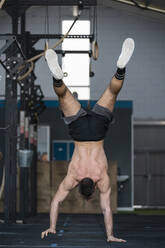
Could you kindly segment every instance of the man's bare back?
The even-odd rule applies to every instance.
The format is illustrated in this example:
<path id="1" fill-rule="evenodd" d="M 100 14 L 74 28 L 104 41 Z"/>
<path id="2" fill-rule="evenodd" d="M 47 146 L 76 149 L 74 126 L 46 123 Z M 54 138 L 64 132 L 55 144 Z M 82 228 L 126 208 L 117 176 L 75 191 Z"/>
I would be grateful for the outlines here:
<path id="1" fill-rule="evenodd" d="M 77 183 L 78 184 L 83 178 L 87 177 L 92 179 L 96 185 L 106 176 L 108 167 L 107 160 L 104 150 L 103 145 L 103 141 L 100 141 L 96 142 L 75 142 L 75 147 L 72 159 L 69 164 L 68 170 L 68 174 L 66 175 L 70 176 L 71 175 Z"/>

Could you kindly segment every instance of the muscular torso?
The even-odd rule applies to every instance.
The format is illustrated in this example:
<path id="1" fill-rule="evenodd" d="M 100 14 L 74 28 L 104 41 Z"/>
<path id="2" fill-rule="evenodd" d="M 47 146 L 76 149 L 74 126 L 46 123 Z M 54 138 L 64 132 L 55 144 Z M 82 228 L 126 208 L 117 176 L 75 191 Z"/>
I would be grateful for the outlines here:
<path id="1" fill-rule="evenodd" d="M 75 147 L 71 162 L 70 162 L 68 170 L 68 176 L 72 177 L 74 181 L 74 186 L 76 186 L 83 178 L 88 177 L 92 179 L 96 184 L 98 187 L 100 182 L 105 180 L 103 179 L 108 176 L 107 175 L 107 167 L 108 169 L 107 161 L 103 146 L 103 141 L 98 141 L 96 142 L 75 142 Z"/>

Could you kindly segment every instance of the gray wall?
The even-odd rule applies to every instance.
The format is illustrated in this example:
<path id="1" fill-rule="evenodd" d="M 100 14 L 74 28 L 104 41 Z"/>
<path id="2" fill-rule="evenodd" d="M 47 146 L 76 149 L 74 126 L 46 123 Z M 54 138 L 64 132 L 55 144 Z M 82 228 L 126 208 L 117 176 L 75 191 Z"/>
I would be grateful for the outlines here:
<path id="1" fill-rule="evenodd" d="M 96 75 L 96 83 L 93 83 L 91 90 L 92 98 L 97 98 L 100 92 L 105 86 L 111 76 L 115 72 L 116 59 L 119 53 L 122 41 L 127 37 L 133 37 L 135 40 L 135 52 L 130 63 L 129 64 L 127 70 L 127 75 L 124 86 L 119 96 L 119 99 L 132 99 L 134 102 L 134 118 L 144 119 L 155 118 L 153 119 L 165 118 L 164 106 L 165 104 L 165 84 L 164 80 L 165 62 L 164 58 L 165 52 L 165 24 L 162 24 L 152 18 L 142 17 L 129 12 L 115 9 L 108 8 L 99 11 L 99 35 L 100 57 L 95 67 Z"/>
<path id="2" fill-rule="evenodd" d="M 134 129 L 134 138 L 135 142 L 134 169 L 134 204 L 137 205 L 148 206 L 152 207 L 165 206 L 165 196 L 163 191 L 165 187 L 165 141 L 164 137 L 165 129 L 165 124 L 161 122 L 156 123 L 152 122 L 147 123 L 142 121 L 141 123 L 137 122 Z"/>
<path id="3" fill-rule="evenodd" d="M 165 119 L 164 107 L 165 105 L 165 84 L 164 80 L 165 62 L 164 58 L 165 52 L 165 22 L 163 19 L 161 14 L 138 10 L 134 7 L 121 4 L 116 4 L 112 1 L 99 1 L 100 5 L 98 9 L 98 31 L 99 57 L 98 61 L 93 62 L 93 70 L 95 73 L 95 77 L 91 79 L 91 99 L 97 99 L 108 83 L 116 68 L 116 61 L 119 55 L 123 40 L 127 37 L 134 37 L 136 45 L 135 52 L 131 61 L 128 66 L 125 84 L 120 94 L 118 99 L 123 100 L 128 100 L 129 99 L 134 101 L 134 118 L 139 119 Z M 45 32 L 45 8 L 41 7 L 32 7 L 27 12 L 27 21 L 26 30 L 34 33 L 41 33 Z M 36 67 L 37 83 L 41 84 L 46 97 L 56 97 L 52 89 L 51 78 L 48 69 L 45 65 L 44 59 L 42 57 L 37 63 Z M 49 10 L 50 20 L 49 24 L 50 28 L 49 33 L 60 33 L 60 21 L 62 17 L 71 18 L 71 8 L 62 9 L 57 7 L 51 7 Z M 6 33 L 11 31 L 11 21 L 5 12 L 1 10 L 0 13 L 0 33 Z M 0 82 L 0 95 L 4 93 L 4 75 L 3 70 L 0 66 L 0 73 L 1 77 Z M 39 42 L 36 47 L 43 48 L 45 42 Z M 86 10 L 81 17 L 85 18 L 89 16 Z"/>

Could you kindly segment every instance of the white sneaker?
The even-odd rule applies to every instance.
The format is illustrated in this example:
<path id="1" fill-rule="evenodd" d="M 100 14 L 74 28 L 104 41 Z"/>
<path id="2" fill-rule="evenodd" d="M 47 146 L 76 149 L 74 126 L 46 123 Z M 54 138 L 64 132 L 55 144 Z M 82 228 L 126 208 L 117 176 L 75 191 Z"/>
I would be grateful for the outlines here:
<path id="1" fill-rule="evenodd" d="M 55 51 L 51 49 L 47 49 L 45 53 L 45 57 L 49 68 L 51 72 L 53 77 L 58 80 L 61 80 L 63 77 L 64 76 L 62 70 L 59 65 L 58 63 L 58 59 L 57 55 Z"/>
<path id="2" fill-rule="evenodd" d="M 123 69 L 121 68 L 125 68 L 131 57 L 133 53 L 135 45 L 134 40 L 131 38 L 127 38 L 123 43 L 121 53 L 118 59 L 117 63 L 117 67 Z"/>

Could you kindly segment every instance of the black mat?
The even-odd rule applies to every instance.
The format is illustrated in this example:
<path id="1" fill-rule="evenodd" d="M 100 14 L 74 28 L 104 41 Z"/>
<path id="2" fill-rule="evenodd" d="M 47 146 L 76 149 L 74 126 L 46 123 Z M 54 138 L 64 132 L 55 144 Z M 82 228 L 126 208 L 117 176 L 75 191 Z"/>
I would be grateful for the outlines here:
<path id="1" fill-rule="evenodd" d="M 60 214 L 57 226 L 57 235 L 50 235 L 43 240 L 40 238 L 41 232 L 48 228 L 49 219 L 48 215 L 41 215 L 43 214 L 28 218 L 26 224 L 14 224 L 10 225 L 4 224 L 0 224 L 0 247 L 15 247 L 26 248 L 30 247 L 39 248 L 55 247 L 62 248 L 91 248 L 106 247 L 118 248 L 122 247 L 143 248 L 165 248 L 165 216 L 140 216 L 132 214 L 130 215 L 114 215 L 114 232 L 116 236 L 127 240 L 127 243 L 114 243 L 110 244 L 106 242 L 105 230 L 104 229 L 103 215 L 70 215 L 72 214 L 64 215 Z"/>

